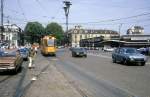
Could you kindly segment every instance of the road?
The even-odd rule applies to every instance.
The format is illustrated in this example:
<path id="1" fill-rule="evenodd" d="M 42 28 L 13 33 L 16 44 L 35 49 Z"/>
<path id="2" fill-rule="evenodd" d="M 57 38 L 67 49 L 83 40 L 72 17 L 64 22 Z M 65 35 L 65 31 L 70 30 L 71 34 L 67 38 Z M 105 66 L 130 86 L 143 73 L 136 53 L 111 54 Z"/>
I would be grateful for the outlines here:
<path id="1" fill-rule="evenodd" d="M 39 52 L 36 57 L 37 61 L 36 59 L 36 63 L 39 63 L 37 64 L 36 64 L 34 69 L 28 69 L 28 67 L 29 61 L 24 61 L 22 65 L 22 69 L 16 74 L 12 74 L 11 72 L 1 72 L 0 75 L 0 97 L 22 97 L 22 96 L 28 88 L 32 86 L 32 84 L 34 81 L 35 80 L 31 80 L 35 77 L 39 76 L 42 73 L 40 72 L 44 72 L 44 71 L 47 66 L 48 65 L 38 65 L 43 63 L 43 57 L 40 56 L 42 56 Z M 49 63 L 44 62 L 47 64 Z M 37 65 L 39 66 L 36 66 Z"/>
<path id="2" fill-rule="evenodd" d="M 80 94 L 85 95 L 82 97 L 149 97 L 150 95 L 150 66 L 149 62 L 144 66 L 127 66 L 119 64 L 113 63 L 112 62 L 111 57 L 111 53 L 107 52 L 96 52 L 98 53 L 92 52 L 88 53 L 88 54 L 87 58 L 73 58 L 71 55 L 70 51 L 67 49 L 59 49 L 56 57 L 40 57 L 43 56 L 39 53 L 38 52 L 37 62 L 38 64 L 42 64 L 44 62 L 42 58 L 47 58 L 48 61 L 53 63 L 56 67 L 80 93 Z M 24 61 L 22 71 L 20 72 L 16 75 L 12 75 L 0 73 L 0 97 L 20 97 L 20 96 L 24 89 L 30 85 L 32 76 L 33 77 L 39 75 L 41 71 L 43 71 L 46 66 L 42 65 L 37 66 L 34 70 L 30 70 L 27 68 L 28 62 L 29 61 Z"/>
<path id="3" fill-rule="evenodd" d="M 18 91 L 19 91 L 19 88 L 20 90 L 23 84 L 23 80 L 25 79 L 25 75 L 27 71 L 26 70 L 26 66 L 27 62 L 25 62 L 22 64 L 22 68 L 16 75 L 11 73 L 12 72 L 1 72 L 0 75 L 0 97 L 15 97 L 16 96 Z"/>
<path id="4" fill-rule="evenodd" d="M 71 79 L 87 89 L 88 93 L 89 91 L 93 97 L 133 97 L 131 96 L 140 97 L 149 97 L 150 95 L 150 69 L 150 64 L 148 63 L 147 62 L 146 66 L 127 66 L 119 64 L 113 63 L 112 62 L 110 53 L 99 52 L 99 54 L 93 53 L 88 54 L 88 57 L 86 58 L 75 58 L 71 57 L 71 54 L 69 50 L 59 50 L 57 56 L 57 60 L 52 60 L 56 62 L 55 63 L 56 67 L 62 71 L 67 77 L 71 78 Z"/>

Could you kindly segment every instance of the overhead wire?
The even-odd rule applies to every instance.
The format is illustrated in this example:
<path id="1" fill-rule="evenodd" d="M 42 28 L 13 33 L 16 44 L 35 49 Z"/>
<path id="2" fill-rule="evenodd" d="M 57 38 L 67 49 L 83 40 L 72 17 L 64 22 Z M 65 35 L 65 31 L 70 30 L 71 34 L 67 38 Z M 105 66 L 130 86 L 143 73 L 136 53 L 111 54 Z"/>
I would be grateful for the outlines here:
<path id="1" fill-rule="evenodd" d="M 89 23 L 96 23 L 109 22 L 113 22 L 123 20 L 131 19 L 139 17 L 144 16 L 150 15 L 150 13 L 144 13 L 140 14 L 132 16 L 125 17 L 113 19 L 102 20 L 98 22 L 86 22 Z"/>
<path id="2" fill-rule="evenodd" d="M 7 8 L 4 8 L 7 10 L 16 14 L 23 15 L 23 14 L 15 10 Z"/>
<path id="3" fill-rule="evenodd" d="M 150 15 L 150 13 L 143 13 L 141 14 L 140 14 L 132 16 L 120 18 L 112 19 L 103 20 L 96 22 L 86 22 L 80 23 L 82 22 L 78 23 L 69 23 L 69 25 L 75 25 L 79 24 L 84 25 L 92 25 L 90 24 L 95 25 L 112 25 L 116 24 L 116 25 L 120 23 L 112 23 L 106 24 L 102 24 L 100 23 L 113 22 L 118 21 L 131 19 L 139 17 L 146 16 Z M 21 1 L 17 0 L 19 5 L 22 12 L 22 14 L 24 17 L 26 21 L 24 22 L 27 22 L 27 19 L 22 7 L 20 2 Z M 45 12 L 46 12 L 45 7 L 44 9 L 43 5 L 41 5 L 41 2 L 39 0 L 35 0 Z M 14 19 L 16 20 L 20 21 L 18 20 L 22 21 L 22 19 Z M 130 24 L 130 22 L 125 23 L 127 22 L 123 23 L 124 24 Z M 19 13 L 17 11 L 11 10 L 14 12 Z M 62 24 L 66 24 L 64 23 L 59 23 Z"/>
<path id="4" fill-rule="evenodd" d="M 17 0 L 19 6 L 21 11 L 22 11 L 22 15 L 23 15 L 26 21 L 27 21 L 27 18 L 22 7 L 20 0 Z"/>
<path id="5" fill-rule="evenodd" d="M 45 8 L 41 3 L 39 0 L 35 0 L 40 7 L 45 13 L 46 17 L 48 17 L 48 14 L 46 13 L 48 13 Z"/>
<path id="6" fill-rule="evenodd" d="M 46 16 L 42 16 L 45 18 L 48 18 L 54 20 L 52 19 L 56 19 L 57 16 L 60 11 L 62 6 L 59 7 L 57 11 L 56 9 L 56 14 L 54 16 L 48 17 L 50 16 L 46 13 L 49 13 L 45 7 L 44 7 L 40 1 L 41 0 L 35 0 L 42 10 L 45 12 Z"/>

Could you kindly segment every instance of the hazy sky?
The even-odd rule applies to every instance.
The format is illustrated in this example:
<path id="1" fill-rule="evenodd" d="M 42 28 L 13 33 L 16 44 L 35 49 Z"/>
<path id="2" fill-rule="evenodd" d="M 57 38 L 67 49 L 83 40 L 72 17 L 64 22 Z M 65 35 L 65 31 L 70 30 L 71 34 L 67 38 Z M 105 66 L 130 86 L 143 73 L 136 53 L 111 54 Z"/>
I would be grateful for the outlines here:
<path id="1" fill-rule="evenodd" d="M 144 27 L 145 31 L 146 34 L 150 34 L 150 0 L 69 0 L 73 3 L 72 4 L 70 8 L 69 21 L 69 28 L 73 28 L 76 25 L 80 25 L 84 28 L 89 29 L 110 29 L 118 31 L 119 29 L 119 25 L 122 24 L 121 29 L 121 34 L 125 34 L 128 28 L 129 28 L 135 25 L 142 26 Z M 28 21 L 37 21 L 43 24 L 43 26 L 51 22 L 57 22 L 61 24 L 64 28 L 65 31 L 65 17 L 63 8 L 64 4 L 63 5 L 63 0 L 4 0 L 4 16 L 5 14 L 4 22 L 6 23 L 8 18 L 11 23 L 15 23 L 19 26 L 23 28 L 25 28 L 24 27 Z"/>

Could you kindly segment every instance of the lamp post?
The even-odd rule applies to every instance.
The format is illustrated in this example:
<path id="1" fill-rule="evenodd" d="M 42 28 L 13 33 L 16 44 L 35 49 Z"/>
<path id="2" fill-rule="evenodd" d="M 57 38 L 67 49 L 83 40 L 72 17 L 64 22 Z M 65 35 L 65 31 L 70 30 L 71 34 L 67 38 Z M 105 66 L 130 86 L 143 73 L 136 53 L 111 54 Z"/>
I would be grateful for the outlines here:
<path id="1" fill-rule="evenodd" d="M 67 42 L 67 46 L 69 44 L 69 40 L 68 37 L 69 39 L 68 34 L 68 17 L 69 13 L 70 5 L 72 5 L 70 1 L 64 1 L 62 2 L 66 5 L 62 8 L 64 8 L 66 19 L 66 34 Z"/>
<path id="2" fill-rule="evenodd" d="M 150 39 L 147 39 L 147 43 L 148 42 L 146 50 L 148 55 L 150 55 Z"/>
<path id="3" fill-rule="evenodd" d="M 3 41 L 3 33 L 4 29 L 3 22 L 3 15 L 4 17 L 3 10 L 3 6 L 4 8 L 3 2 L 5 1 L 1 0 L 1 28 L 0 26 L 1 32 L 1 41 Z"/>
<path id="4" fill-rule="evenodd" d="M 119 28 L 119 40 L 121 36 L 121 28 L 123 24 L 124 23 L 120 23 Z"/>

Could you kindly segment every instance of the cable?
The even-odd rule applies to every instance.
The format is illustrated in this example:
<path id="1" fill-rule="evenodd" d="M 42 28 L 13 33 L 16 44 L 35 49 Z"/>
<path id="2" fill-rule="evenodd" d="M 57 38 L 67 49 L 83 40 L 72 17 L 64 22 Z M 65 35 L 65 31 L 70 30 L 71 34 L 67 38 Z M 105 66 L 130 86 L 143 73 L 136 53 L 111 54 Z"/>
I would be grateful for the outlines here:
<path id="1" fill-rule="evenodd" d="M 23 15 L 23 14 L 15 10 L 7 8 L 4 8 L 7 10 L 16 14 L 18 14 Z"/>
<path id="2" fill-rule="evenodd" d="M 139 17 L 144 16 L 150 15 L 150 13 L 144 13 L 140 14 L 132 16 L 120 18 L 112 19 L 104 20 L 97 22 L 86 22 L 89 23 L 95 23 L 108 22 L 113 22 L 123 20 L 135 18 Z"/>
<path id="3" fill-rule="evenodd" d="M 46 15 L 47 13 L 47 11 L 46 11 L 44 6 L 41 4 L 39 0 L 35 0 L 37 3 L 45 13 Z"/>
<path id="4" fill-rule="evenodd" d="M 4 15 L 4 18 L 7 18 L 13 20 L 21 21 L 28 22 L 23 19 L 18 18 L 14 18 L 8 15 Z M 8 16 L 9 16 L 9 17 L 8 18 Z"/>
<path id="5" fill-rule="evenodd" d="M 62 6 L 61 5 L 59 9 L 58 7 L 58 11 L 56 11 L 56 14 L 54 16 L 50 17 L 49 16 L 47 13 L 49 12 L 46 10 L 46 9 L 39 0 L 35 0 L 41 8 L 47 15 L 48 16 L 43 16 L 50 19 L 55 19 L 56 18 L 58 14 L 61 9 Z"/>
<path id="6" fill-rule="evenodd" d="M 22 14 L 24 17 L 27 22 L 27 18 L 21 5 L 20 0 L 17 0 L 17 1 L 22 12 Z"/>
<path id="7" fill-rule="evenodd" d="M 150 26 L 150 24 L 145 24 L 147 25 L 142 25 L 145 27 Z"/>

